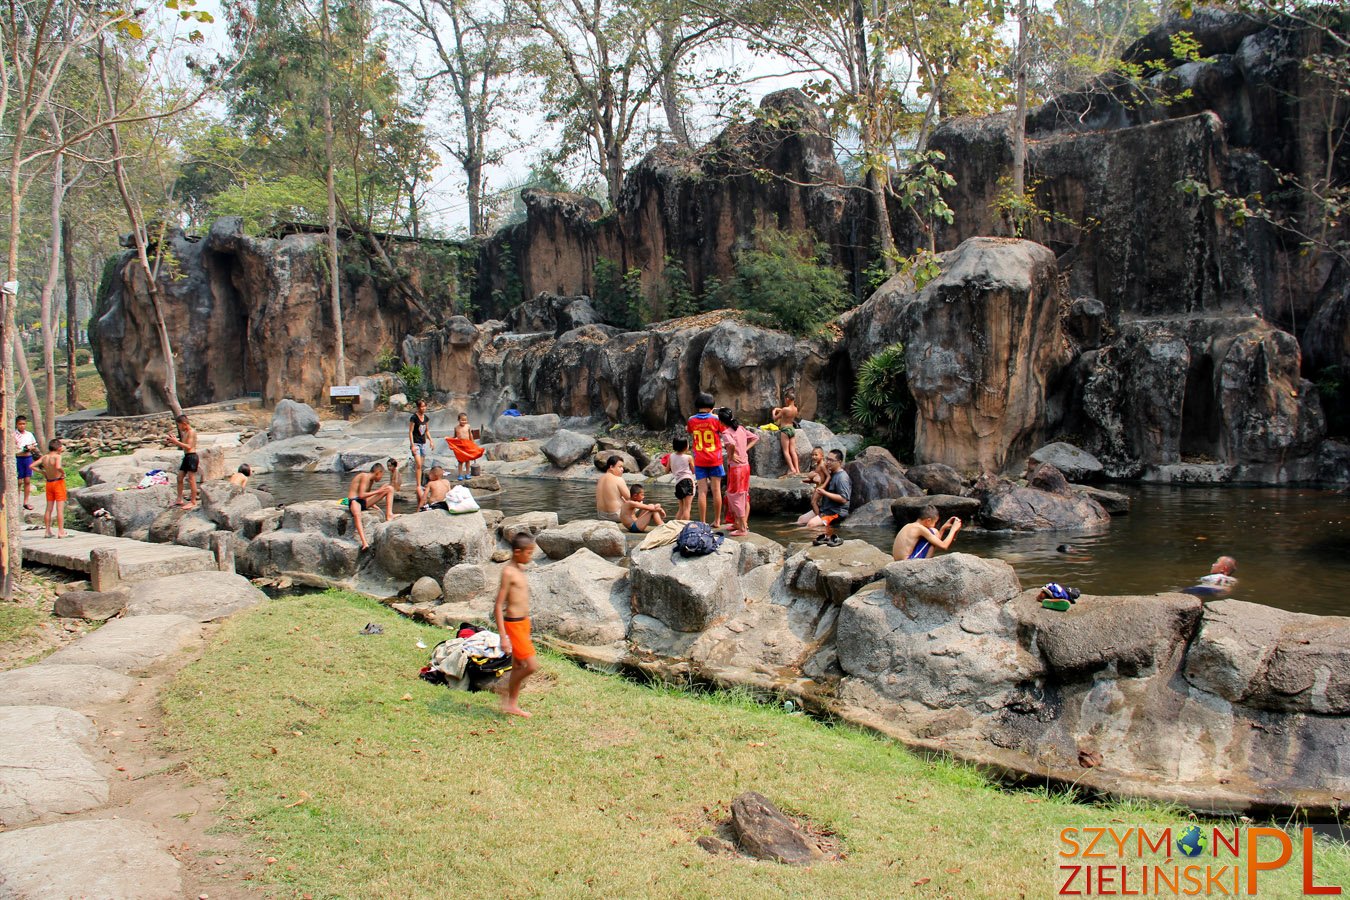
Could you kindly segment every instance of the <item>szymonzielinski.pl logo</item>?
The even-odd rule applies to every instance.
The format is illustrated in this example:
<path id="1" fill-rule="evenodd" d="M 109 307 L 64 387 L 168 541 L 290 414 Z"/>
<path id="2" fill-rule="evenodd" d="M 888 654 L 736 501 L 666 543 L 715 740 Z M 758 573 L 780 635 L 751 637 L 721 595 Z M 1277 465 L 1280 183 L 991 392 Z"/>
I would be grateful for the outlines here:
<path id="1" fill-rule="evenodd" d="M 1056 897 L 1088 897 L 1277 896 L 1274 872 L 1294 867 L 1282 880 L 1278 896 L 1288 897 L 1290 882 L 1300 884 L 1303 896 L 1342 895 L 1342 886 L 1318 884 L 1314 866 L 1314 829 L 1305 826 L 1292 834 L 1279 828 L 1198 825 L 1193 823 L 1176 826 L 1108 826 L 1064 827 L 1056 834 L 1055 879 Z M 1264 877 L 1267 893 L 1261 892 Z"/>

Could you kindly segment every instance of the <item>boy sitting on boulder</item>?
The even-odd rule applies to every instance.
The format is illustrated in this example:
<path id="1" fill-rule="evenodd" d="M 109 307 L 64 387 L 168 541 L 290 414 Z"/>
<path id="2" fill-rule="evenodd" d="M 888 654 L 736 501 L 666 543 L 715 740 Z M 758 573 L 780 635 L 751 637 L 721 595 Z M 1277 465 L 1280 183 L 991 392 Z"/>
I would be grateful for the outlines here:
<path id="1" fill-rule="evenodd" d="M 444 477 L 444 470 L 439 466 L 433 466 L 430 471 L 423 487 L 419 489 L 419 510 L 424 511 L 436 509 L 449 512 L 447 497 L 452 485 Z"/>
<path id="2" fill-rule="evenodd" d="M 390 465 L 393 472 L 390 480 L 395 483 L 375 487 L 385 474 L 385 465 L 377 462 L 369 472 L 358 473 L 351 482 L 348 493 L 348 507 L 355 521 L 355 528 L 360 541 L 362 550 L 369 549 L 369 544 L 363 527 L 362 514 L 365 509 L 373 508 L 383 502 L 385 506 L 385 521 L 392 521 L 395 517 L 392 510 L 393 499 L 397 489 L 397 463 L 390 459 Z"/>

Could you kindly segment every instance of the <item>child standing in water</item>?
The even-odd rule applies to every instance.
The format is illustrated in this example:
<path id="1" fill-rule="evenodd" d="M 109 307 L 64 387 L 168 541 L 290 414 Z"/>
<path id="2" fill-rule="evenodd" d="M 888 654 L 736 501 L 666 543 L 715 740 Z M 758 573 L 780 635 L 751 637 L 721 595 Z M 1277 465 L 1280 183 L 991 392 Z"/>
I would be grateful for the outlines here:
<path id="1" fill-rule="evenodd" d="M 719 419 L 727 429 L 724 435 L 728 453 L 727 496 L 734 527 L 728 534 L 732 536 L 744 536 L 748 534 L 750 465 L 748 456 L 749 450 L 757 444 L 758 437 L 742 426 L 729 409 L 719 411 Z"/>
<path id="2" fill-rule="evenodd" d="M 529 718 L 532 714 L 519 707 L 519 696 L 524 683 L 539 667 L 531 637 L 528 579 L 523 567 L 530 562 L 535 548 L 535 541 L 527 532 L 516 534 L 511 541 L 512 559 L 503 569 L 499 588 L 494 607 L 494 614 L 503 651 L 512 657 L 512 666 L 506 695 L 502 703 L 502 713 Z"/>

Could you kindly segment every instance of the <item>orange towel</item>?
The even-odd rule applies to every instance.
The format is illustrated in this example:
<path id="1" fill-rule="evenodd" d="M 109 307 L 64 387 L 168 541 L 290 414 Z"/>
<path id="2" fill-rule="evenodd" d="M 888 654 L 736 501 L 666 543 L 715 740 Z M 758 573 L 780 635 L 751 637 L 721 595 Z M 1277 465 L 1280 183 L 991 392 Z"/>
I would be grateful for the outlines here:
<path id="1" fill-rule="evenodd" d="M 476 460 L 484 454 L 485 450 L 470 439 L 461 439 L 445 437 L 448 448 L 453 451 L 458 461 L 462 463 Z"/>
<path id="2" fill-rule="evenodd" d="M 531 624 L 529 616 L 519 620 L 504 620 L 503 624 L 506 636 L 511 640 L 512 650 L 511 656 L 515 659 L 526 659 L 535 655 L 535 649 L 530 636 Z"/>

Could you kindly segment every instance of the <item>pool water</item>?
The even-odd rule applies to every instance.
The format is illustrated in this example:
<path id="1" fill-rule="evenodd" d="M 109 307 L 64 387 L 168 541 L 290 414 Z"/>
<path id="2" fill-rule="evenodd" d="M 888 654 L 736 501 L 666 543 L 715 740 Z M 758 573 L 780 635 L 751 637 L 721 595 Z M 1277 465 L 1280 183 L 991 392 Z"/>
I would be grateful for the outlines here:
<path id="1" fill-rule="evenodd" d="M 1134 498 L 1131 514 L 1113 518 L 1108 529 L 1091 535 L 1066 532 L 1027 534 L 963 530 L 951 549 L 1005 560 L 1014 566 L 1025 588 L 1053 580 L 1092 594 L 1151 594 L 1192 585 L 1220 554 L 1237 558 L 1239 585 L 1230 596 L 1295 611 L 1325 615 L 1350 615 L 1350 494 L 1309 488 L 1128 486 L 1116 487 Z M 511 515 L 534 510 L 556 510 L 561 521 L 594 517 L 594 482 L 503 477 L 501 493 L 479 497 L 480 505 Z M 277 473 L 256 477 L 253 484 L 274 494 L 278 503 L 345 497 L 350 475 Z M 784 543 L 811 540 L 814 532 L 792 526 L 792 518 L 756 516 L 752 508 L 751 529 Z M 863 539 L 889 552 L 896 532 L 893 528 L 843 529 L 843 537 Z M 649 483 L 647 500 L 677 509 L 672 486 Z M 401 503 L 395 511 L 413 511 L 410 503 Z M 1067 543 L 1068 554 L 1056 550 Z"/>

